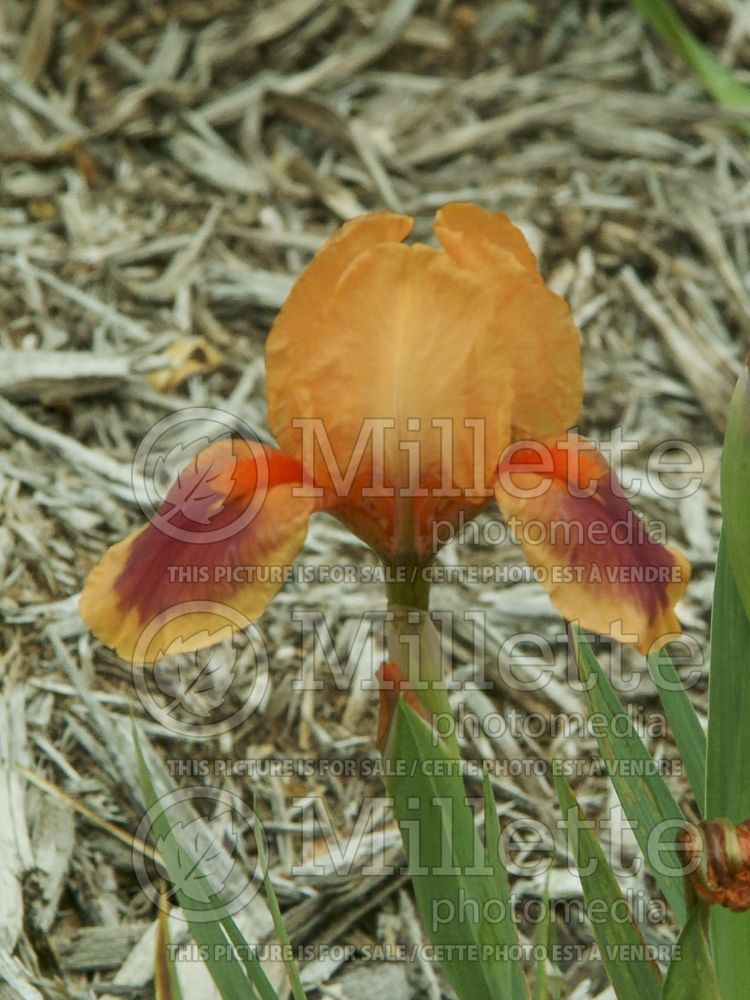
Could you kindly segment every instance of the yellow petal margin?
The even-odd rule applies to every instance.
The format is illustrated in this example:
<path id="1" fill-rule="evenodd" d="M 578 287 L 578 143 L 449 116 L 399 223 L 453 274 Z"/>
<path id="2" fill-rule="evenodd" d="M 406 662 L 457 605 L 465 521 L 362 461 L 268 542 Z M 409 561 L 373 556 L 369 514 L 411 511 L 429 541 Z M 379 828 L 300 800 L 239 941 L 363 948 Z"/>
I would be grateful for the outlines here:
<path id="1" fill-rule="evenodd" d="M 633 644 L 644 654 L 655 651 L 682 631 L 673 608 L 690 580 L 690 566 L 681 551 L 655 542 L 621 490 L 616 476 L 592 443 L 573 433 L 565 439 L 550 438 L 536 442 L 521 442 L 511 446 L 500 465 L 495 495 L 539 582 L 548 590 L 554 604 L 566 619 L 578 622 L 583 628 Z"/>
<path id="2" fill-rule="evenodd" d="M 304 543 L 312 502 L 293 494 L 303 479 L 298 462 L 255 442 L 234 439 L 220 441 L 201 452 L 179 476 L 151 522 L 109 549 L 90 573 L 81 596 L 80 612 L 85 623 L 103 642 L 134 663 L 150 663 L 167 654 L 193 651 L 213 644 L 257 619 L 288 578 L 291 564 Z"/>

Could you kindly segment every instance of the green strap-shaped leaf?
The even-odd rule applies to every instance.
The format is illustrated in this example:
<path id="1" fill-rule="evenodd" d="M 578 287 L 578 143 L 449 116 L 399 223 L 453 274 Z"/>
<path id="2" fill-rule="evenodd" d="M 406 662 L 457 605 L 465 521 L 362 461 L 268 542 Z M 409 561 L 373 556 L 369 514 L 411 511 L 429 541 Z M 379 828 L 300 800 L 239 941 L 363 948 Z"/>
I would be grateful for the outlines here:
<path id="1" fill-rule="evenodd" d="M 501 897 L 494 864 L 487 864 L 484 847 L 478 835 L 462 777 L 462 764 L 435 741 L 431 727 L 401 697 L 395 710 L 388 749 L 393 775 L 386 783 L 401 830 L 416 901 L 427 932 L 444 973 L 461 1000 L 518 1000 L 527 994 L 514 991 L 517 974 L 512 972 L 512 962 L 519 957 L 508 950 L 516 939 L 512 910 Z"/>
<path id="2" fill-rule="evenodd" d="M 255 819 L 255 828 L 256 844 L 259 862 L 262 870 L 267 903 L 270 911 L 278 940 L 282 947 L 285 965 L 289 979 L 291 989 L 295 1000 L 305 1000 L 305 994 L 297 964 L 293 956 L 291 944 L 278 902 L 269 869 L 262 830 L 256 814 Z"/>
<path id="3" fill-rule="evenodd" d="M 729 409 L 721 465 L 721 496 L 724 521 L 723 528 L 726 539 L 726 547 L 739 593 L 743 602 L 746 614 L 750 616 L 750 376 L 746 365 L 739 377 Z"/>
<path id="4" fill-rule="evenodd" d="M 704 47 L 686 26 L 671 3 L 666 0 L 633 0 L 634 5 L 661 36 L 690 66 L 716 100 L 724 106 L 736 108 L 750 108 L 750 89 L 743 85 L 732 72 L 722 65 L 710 51 Z"/>
<path id="5" fill-rule="evenodd" d="M 584 817 L 567 780 L 560 774 L 554 775 L 556 789 L 568 831 L 572 853 L 576 861 L 587 911 L 600 913 L 603 909 L 614 918 L 592 920 L 592 926 L 611 984 L 619 1000 L 659 1000 L 661 992 L 661 978 L 658 967 L 650 957 L 641 933 L 634 921 L 621 919 L 627 903 L 617 880 L 598 841 Z"/>
<path id="6" fill-rule="evenodd" d="M 534 1000 L 549 1000 L 550 996 L 548 975 L 547 970 L 551 939 L 551 905 L 549 885 L 549 875 L 545 884 L 543 899 L 543 910 L 542 919 L 537 929 L 535 944 L 540 949 L 535 965 L 534 990 Z"/>
<path id="7" fill-rule="evenodd" d="M 233 919 L 226 915 L 210 921 L 191 921 L 188 916 L 190 912 L 201 908 L 217 910 L 217 899 L 206 892 L 203 879 L 190 879 L 190 897 L 185 899 L 179 886 L 182 881 L 186 855 L 191 853 L 173 834 L 166 813 L 160 809 L 157 794 L 142 751 L 141 740 L 134 722 L 133 733 L 141 788 L 152 820 L 153 833 L 159 841 L 163 852 L 162 857 L 167 872 L 178 886 L 176 896 L 183 908 L 194 940 L 206 956 L 206 965 L 224 1000 L 256 1000 L 259 994 L 262 1000 L 278 1000 L 278 996 L 266 975 L 259 960 L 255 957 Z M 228 948 L 228 942 L 235 946 L 235 952 Z M 192 869 L 197 870 L 197 865 L 193 859 Z"/>
<path id="8" fill-rule="evenodd" d="M 718 555 L 711 626 L 711 667 L 710 672 L 706 791 L 704 815 L 709 820 L 725 817 L 736 823 L 750 817 L 750 781 L 747 776 L 750 757 L 750 623 L 743 604 L 727 551 L 727 540 L 723 529 Z M 720 984 L 722 1000 L 746 1000 L 750 981 L 750 913 L 736 914 L 718 907 L 711 907 L 711 943 Z"/>
<path id="9" fill-rule="evenodd" d="M 706 736 L 693 706 L 669 656 L 664 650 L 647 658 L 650 674 L 659 692 L 665 714 L 685 767 L 699 810 L 702 810 L 705 796 L 706 741 Z"/>
<path id="10" fill-rule="evenodd" d="M 684 826 L 686 819 L 658 770 L 658 766 L 633 727 L 609 680 L 601 668 L 588 642 L 578 629 L 573 628 L 572 632 L 579 668 L 579 676 L 584 685 L 590 714 L 606 719 L 606 726 L 595 726 L 595 734 L 600 752 L 621 805 L 630 823 L 639 846 L 678 922 L 682 926 L 687 917 L 681 856 L 675 849 L 677 833 Z"/>
<path id="11" fill-rule="evenodd" d="M 722 1000 L 717 979 L 704 928 L 705 916 L 705 907 L 700 903 L 693 909 L 676 945 L 675 953 L 669 966 L 662 990 L 661 1000 Z"/>
<path id="12" fill-rule="evenodd" d="M 496 891 L 499 899 L 509 917 L 498 926 L 498 934 L 510 955 L 520 954 L 518 933 L 513 917 L 513 905 L 510 893 L 510 887 L 505 862 L 500 828 L 492 785 L 488 773 L 483 774 L 483 784 L 485 827 L 485 856 L 488 867 L 493 868 Z M 521 961 L 515 959 L 509 962 L 510 970 L 510 996 L 521 999 L 528 997 L 528 986 L 524 975 Z"/>

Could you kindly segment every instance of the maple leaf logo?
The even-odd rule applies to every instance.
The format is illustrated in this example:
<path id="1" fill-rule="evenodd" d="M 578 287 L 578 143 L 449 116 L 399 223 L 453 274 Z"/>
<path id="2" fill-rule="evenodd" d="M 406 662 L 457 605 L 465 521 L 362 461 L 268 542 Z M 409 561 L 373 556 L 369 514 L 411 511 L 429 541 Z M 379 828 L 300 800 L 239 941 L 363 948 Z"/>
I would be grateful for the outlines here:
<path id="1" fill-rule="evenodd" d="M 227 660 L 227 650 L 223 648 L 211 648 L 183 658 L 178 662 L 176 672 L 162 661 L 154 664 L 154 680 L 158 688 L 172 700 L 163 710 L 171 716 L 179 707 L 196 717 L 207 718 L 226 701 L 229 691 L 237 676 L 237 666 L 238 650 L 231 646 L 231 659 Z"/>
<path id="2" fill-rule="evenodd" d="M 206 438 L 206 447 L 196 452 L 190 447 L 191 456 L 189 461 L 179 469 L 164 501 L 169 506 L 169 510 L 160 512 L 160 518 L 169 523 L 179 512 L 196 524 L 208 525 L 217 514 L 224 510 L 227 498 L 235 481 L 234 476 L 237 465 L 237 458 L 233 451 L 212 447 Z M 166 456 L 160 456 L 154 469 L 154 477 L 163 476 L 167 468 L 173 468 L 178 460 L 188 449 L 179 442 Z"/>
<path id="3" fill-rule="evenodd" d="M 235 864 L 232 854 L 236 849 L 238 839 L 231 812 L 227 809 L 213 820 L 227 832 L 223 836 L 229 848 L 222 847 L 200 816 L 188 823 L 176 822 L 166 835 L 157 838 L 155 846 L 158 856 L 170 859 L 169 872 L 162 863 L 157 864 L 160 874 L 171 883 L 177 895 L 199 904 L 216 900 L 225 888 Z"/>
<path id="4" fill-rule="evenodd" d="M 158 455 L 154 464 L 151 476 L 157 489 L 157 494 L 162 502 L 167 499 L 171 483 L 183 467 L 189 465 L 202 452 L 209 448 L 213 442 L 209 437 L 205 436 L 190 443 L 180 441 L 171 447 L 169 451 Z"/>

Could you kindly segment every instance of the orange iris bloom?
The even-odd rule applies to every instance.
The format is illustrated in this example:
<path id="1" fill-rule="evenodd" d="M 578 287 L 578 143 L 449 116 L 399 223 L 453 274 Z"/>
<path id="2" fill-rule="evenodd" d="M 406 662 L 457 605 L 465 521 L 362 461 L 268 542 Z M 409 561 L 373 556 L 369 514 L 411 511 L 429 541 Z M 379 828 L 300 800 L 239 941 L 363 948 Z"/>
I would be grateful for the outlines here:
<path id="1" fill-rule="evenodd" d="M 266 355 L 269 424 L 282 450 L 243 440 L 221 441 L 204 450 L 168 496 L 154 520 L 109 550 L 90 574 L 82 595 L 81 613 L 92 630 L 121 655 L 148 663 L 164 653 L 197 649 L 221 639 L 214 607 L 232 608 L 229 630 L 257 618 L 284 582 L 284 573 L 267 571 L 290 566 L 303 544 L 310 515 L 319 509 L 332 513 L 391 565 L 421 569 L 435 556 L 435 524 L 454 526 L 484 510 L 494 497 L 521 535 L 524 551 L 563 614 L 590 629 L 631 641 L 644 651 L 680 629 L 672 608 L 690 578 L 683 555 L 658 544 L 646 534 L 602 456 L 583 438 L 565 435 L 577 420 L 583 394 L 579 336 L 566 303 L 545 285 L 523 235 L 504 215 L 456 202 L 439 211 L 434 228 L 442 248 L 403 244 L 413 220 L 381 211 L 347 222 L 321 249 L 298 280 L 269 333 Z M 624 521 L 634 529 L 626 539 L 616 538 L 614 528 Z M 555 524 L 577 528 L 576 532 L 551 531 Z"/>

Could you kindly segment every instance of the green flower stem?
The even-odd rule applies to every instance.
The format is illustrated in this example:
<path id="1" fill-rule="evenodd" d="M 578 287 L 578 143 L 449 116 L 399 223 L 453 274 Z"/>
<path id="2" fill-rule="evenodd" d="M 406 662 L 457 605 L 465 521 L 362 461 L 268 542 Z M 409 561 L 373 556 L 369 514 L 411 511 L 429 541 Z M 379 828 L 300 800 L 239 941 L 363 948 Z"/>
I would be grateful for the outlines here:
<path id="1" fill-rule="evenodd" d="M 423 571 L 423 567 L 417 564 L 404 564 L 398 565 L 386 565 L 386 590 L 389 608 L 394 607 L 408 607 L 420 610 L 427 611 L 429 606 L 430 584 Z"/>
<path id="2" fill-rule="evenodd" d="M 405 580 L 389 581 L 387 585 L 388 609 L 386 632 L 389 660 L 398 665 L 416 695 L 431 714 L 439 716 L 442 721 L 438 731 L 446 733 L 445 744 L 451 756 L 460 759 L 460 755 L 443 668 L 443 654 L 440 637 L 429 615 L 429 582 L 418 572 L 412 572 L 408 566 Z"/>

